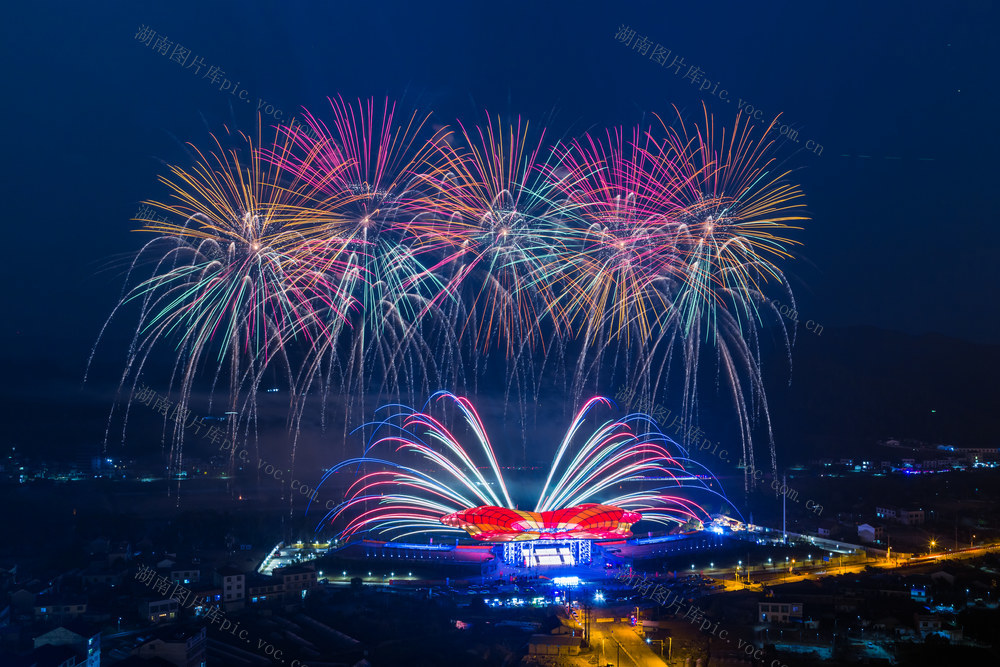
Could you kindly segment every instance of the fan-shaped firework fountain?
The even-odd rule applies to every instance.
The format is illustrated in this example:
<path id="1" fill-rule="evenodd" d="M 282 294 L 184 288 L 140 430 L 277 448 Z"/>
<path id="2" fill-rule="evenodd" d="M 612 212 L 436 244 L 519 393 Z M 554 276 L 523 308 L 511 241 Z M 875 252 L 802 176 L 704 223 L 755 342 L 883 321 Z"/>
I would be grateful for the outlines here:
<path id="1" fill-rule="evenodd" d="M 537 539 L 583 539 L 629 535 L 630 525 L 640 520 L 666 524 L 682 524 L 691 519 L 705 519 L 709 513 L 691 497 L 702 494 L 704 501 L 728 503 L 711 473 L 687 457 L 684 449 L 662 434 L 646 415 L 633 414 L 621 419 L 608 419 L 591 428 L 598 409 L 612 406 L 608 398 L 592 397 L 576 414 L 555 451 L 553 462 L 538 492 L 533 511 L 518 510 L 482 420 L 468 400 L 447 392 L 438 392 L 421 412 L 392 405 L 381 409 L 391 413 L 375 424 L 374 436 L 363 457 L 346 460 L 327 471 L 320 486 L 341 471 L 362 470 L 346 492 L 345 500 L 325 514 L 317 529 L 333 524 L 344 540 L 361 531 L 399 539 L 415 534 L 467 532 L 479 541 L 515 541 Z M 473 440 L 471 446 L 463 446 L 459 427 Z M 457 411 L 458 420 L 450 419 L 449 409 Z M 454 429 L 444 424 L 456 421 Z"/>

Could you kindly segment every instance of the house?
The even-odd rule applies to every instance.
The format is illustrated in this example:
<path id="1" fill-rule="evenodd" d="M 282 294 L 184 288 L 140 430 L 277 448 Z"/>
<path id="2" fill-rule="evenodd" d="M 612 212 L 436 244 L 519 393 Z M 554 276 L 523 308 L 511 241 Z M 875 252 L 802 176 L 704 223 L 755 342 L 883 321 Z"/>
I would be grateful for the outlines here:
<path id="1" fill-rule="evenodd" d="M 52 620 L 57 621 L 79 617 L 87 612 L 87 601 L 79 598 L 59 597 L 46 595 L 40 597 L 35 601 L 34 610 L 34 618 L 46 621 Z"/>
<path id="2" fill-rule="evenodd" d="M 583 638 L 567 635 L 552 635 L 534 634 L 529 640 L 529 655 L 545 655 L 560 656 L 579 655 Z"/>
<path id="3" fill-rule="evenodd" d="M 880 524 L 873 525 L 866 523 L 857 525 L 859 539 L 864 543 L 876 543 L 881 542 L 884 537 L 884 526 Z"/>
<path id="4" fill-rule="evenodd" d="M 244 572 L 230 566 L 224 566 L 214 571 L 214 582 L 222 591 L 222 605 L 225 611 L 243 609 L 246 597 L 246 577 Z"/>
<path id="5" fill-rule="evenodd" d="M 142 658 L 160 658 L 178 667 L 203 667 L 206 661 L 206 628 L 190 627 L 168 627 L 157 629 L 152 635 L 142 639 L 140 644 L 132 651 L 132 655 Z"/>
<path id="6" fill-rule="evenodd" d="M 77 659 L 72 664 L 77 666 L 94 667 L 100 667 L 101 661 L 101 638 L 100 629 L 87 623 L 79 621 L 71 621 L 34 638 L 33 646 L 37 649 L 46 646 L 60 647 L 70 649 Z"/>
<path id="7" fill-rule="evenodd" d="M 174 564 L 168 568 L 169 572 L 168 580 L 176 584 L 188 584 L 200 582 L 201 576 L 200 569 L 191 564 L 179 565 Z"/>
<path id="8" fill-rule="evenodd" d="M 273 569 L 273 576 L 282 582 L 286 602 L 292 602 L 301 601 L 306 595 L 308 591 L 317 587 L 317 574 L 314 567 L 310 565 L 300 565 Z"/>
<path id="9" fill-rule="evenodd" d="M 249 604 L 255 605 L 265 605 L 279 602 L 283 599 L 284 591 L 284 586 L 282 580 L 271 576 L 255 573 L 251 573 L 247 578 L 247 599 Z"/>
<path id="10" fill-rule="evenodd" d="M 803 619 L 803 614 L 802 610 L 803 606 L 801 602 L 776 602 L 772 601 L 758 603 L 758 618 L 761 622 L 768 623 L 801 623 Z"/>
<path id="11" fill-rule="evenodd" d="M 179 607 L 177 600 L 171 599 L 150 599 L 139 602 L 139 616 L 153 623 L 169 622 L 176 619 Z"/>
<path id="12" fill-rule="evenodd" d="M 932 614 L 915 614 L 915 623 L 917 630 L 922 637 L 933 633 L 939 632 L 942 628 L 942 621 L 939 616 Z"/>
<path id="13" fill-rule="evenodd" d="M 10 603 L 15 612 L 20 612 L 33 613 L 35 603 L 39 596 L 51 591 L 49 587 L 36 580 L 34 580 L 23 587 L 19 588 L 10 595 Z"/>
<path id="14" fill-rule="evenodd" d="M 210 606 L 216 606 L 222 608 L 223 604 L 223 589 L 218 585 L 210 581 L 203 581 L 203 582 L 191 585 L 189 587 L 191 599 L 196 600 L 200 603 L 204 600 Z"/>
<path id="15" fill-rule="evenodd" d="M 877 506 L 875 512 L 877 518 L 885 520 L 897 518 L 897 509 L 893 507 L 889 506 Z"/>
<path id="16" fill-rule="evenodd" d="M 901 509 L 899 512 L 899 521 L 905 525 L 923 525 L 925 520 L 925 515 L 924 510 L 920 509 L 907 510 Z"/>
<path id="17" fill-rule="evenodd" d="M 825 538 L 830 538 L 837 532 L 839 525 L 836 521 L 828 519 L 819 522 L 817 529 L 817 536 Z"/>
<path id="18" fill-rule="evenodd" d="M 97 586 L 107 586 L 111 587 L 120 586 L 122 582 L 122 573 L 119 571 L 114 571 L 108 566 L 101 564 L 96 564 L 87 568 L 81 575 L 81 582 L 85 588 L 91 588 Z"/>

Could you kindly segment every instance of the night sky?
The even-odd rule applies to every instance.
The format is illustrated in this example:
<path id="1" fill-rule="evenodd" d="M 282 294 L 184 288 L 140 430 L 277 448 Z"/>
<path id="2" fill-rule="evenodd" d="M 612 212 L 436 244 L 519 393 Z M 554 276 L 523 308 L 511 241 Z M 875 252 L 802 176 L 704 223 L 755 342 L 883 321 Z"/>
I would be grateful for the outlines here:
<path id="1" fill-rule="evenodd" d="M 132 321 L 117 321 L 95 359 L 96 380 L 81 388 L 87 356 L 123 287 L 125 261 L 145 241 L 131 220 L 141 200 L 165 195 L 156 178 L 168 161 L 186 163 L 185 141 L 200 145 L 225 126 L 252 129 L 258 101 L 289 116 L 304 107 L 325 110 L 327 95 L 397 99 L 403 107 L 432 111 L 440 123 L 478 120 L 483 112 L 520 115 L 545 127 L 553 139 L 651 119 L 650 113 L 697 119 L 702 101 L 725 124 L 747 103 L 798 130 L 799 142 L 785 142 L 777 154 L 805 191 L 809 215 L 795 260 L 784 265 L 803 319 L 814 319 L 834 339 L 848 330 L 857 342 L 876 329 L 950 341 L 932 348 L 915 347 L 911 366 L 948 371 L 946 394 L 995 404 L 999 236 L 995 232 L 998 79 L 997 9 L 991 0 L 941 2 L 503 2 L 242 2 L 37 2 L 8 7 L 3 46 L 6 66 L 4 190 L 8 208 L 3 270 L 4 435 L 2 445 L 97 447 Z M 729 94 L 724 101 L 614 39 L 622 24 L 678 55 Z M 206 64 L 199 75 L 135 39 L 143 24 L 188 49 Z M 244 102 L 202 76 L 212 65 L 249 94 Z M 804 346 L 813 359 L 833 354 L 818 338 Z M 795 368 L 791 376 L 810 387 L 824 383 Z M 966 386 L 962 367 L 971 362 L 979 381 Z M 773 371 L 787 384 L 787 367 Z M 928 387 L 946 381 L 929 376 Z"/>

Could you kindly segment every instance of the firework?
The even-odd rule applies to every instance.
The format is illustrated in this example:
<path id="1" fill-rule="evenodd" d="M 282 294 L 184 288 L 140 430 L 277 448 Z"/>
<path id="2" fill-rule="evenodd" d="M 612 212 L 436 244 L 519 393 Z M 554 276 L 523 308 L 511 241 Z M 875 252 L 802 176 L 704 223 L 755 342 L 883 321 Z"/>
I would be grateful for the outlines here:
<path id="1" fill-rule="evenodd" d="M 363 530 L 400 539 L 409 535 L 467 530 L 479 539 L 503 541 L 591 536 L 601 529 L 601 521 L 615 521 L 617 534 L 627 534 L 629 525 L 640 518 L 658 523 L 681 524 L 692 518 L 706 518 L 707 512 L 688 496 L 700 493 L 724 500 L 712 475 L 692 475 L 685 467 L 696 466 L 679 446 L 654 428 L 650 418 L 636 414 L 617 420 L 607 420 L 585 436 L 585 423 L 597 408 L 612 406 L 608 398 L 592 398 L 577 412 L 557 450 L 533 512 L 518 511 L 483 423 L 468 399 L 439 391 L 422 412 L 388 405 L 387 410 L 398 410 L 380 421 L 364 457 L 343 461 L 325 474 L 322 484 L 339 471 L 350 468 L 366 470 L 348 489 L 345 500 L 325 515 L 318 529 L 330 523 L 341 527 L 340 536 L 345 539 Z M 459 424 L 474 442 L 470 448 L 463 446 L 462 438 L 429 410 L 434 406 L 457 411 Z M 561 516 L 576 528 L 559 531 L 546 528 Z"/>
<path id="2" fill-rule="evenodd" d="M 162 181 L 173 195 L 169 203 L 151 203 L 168 221 L 145 219 L 143 230 L 158 235 L 140 253 L 132 269 L 151 259 L 153 274 L 130 288 L 120 305 L 140 303 L 140 322 L 123 380 L 136 379 L 146 358 L 160 342 L 172 341 L 185 406 L 196 374 L 229 378 L 229 410 L 247 416 L 262 372 L 278 362 L 287 374 L 292 397 L 291 422 L 297 430 L 310 396 L 346 395 L 345 427 L 370 394 L 412 400 L 436 387 L 475 388 L 490 368 L 503 367 L 508 401 L 513 393 L 525 414 L 546 370 L 561 374 L 573 405 L 610 383 L 623 383 L 651 402 L 680 387 L 685 420 L 695 422 L 705 349 L 713 351 L 740 424 L 746 461 L 753 463 L 752 425 L 762 414 L 770 432 L 758 352 L 759 329 L 772 314 L 765 291 L 787 288 L 780 264 L 791 257 L 802 194 L 773 158 L 773 124 L 760 136 L 738 115 L 734 126 L 718 130 L 706 110 L 703 125 L 674 129 L 664 124 L 596 133 L 549 148 L 543 132 L 519 119 L 431 131 L 428 116 L 399 114 L 394 103 L 333 99 L 327 116 L 306 113 L 307 129 L 279 128 L 273 145 L 232 132 L 214 140 L 216 151 L 199 152 L 193 168 L 172 167 Z M 549 512 L 590 503 L 557 478 L 546 488 L 559 489 L 558 508 L 539 501 Z"/>
<path id="3" fill-rule="evenodd" d="M 293 150 L 268 155 L 274 164 L 329 196 L 329 207 L 337 212 L 338 225 L 328 229 L 328 243 L 337 248 L 333 255 L 345 257 L 357 276 L 355 296 L 361 306 L 350 328 L 336 332 L 345 336 L 328 336 L 315 351 L 298 380 L 299 387 L 308 388 L 325 368 L 338 370 L 341 392 L 357 399 L 357 408 L 364 410 L 363 398 L 372 380 L 379 383 L 379 391 L 419 386 L 433 378 L 437 382 L 446 381 L 447 372 L 435 361 L 443 356 L 431 354 L 421 330 L 434 313 L 433 305 L 443 286 L 425 258 L 425 248 L 417 248 L 409 223 L 419 210 L 423 195 L 419 189 L 435 172 L 436 145 L 444 142 L 449 132 L 446 127 L 432 134 L 425 132 L 428 118 L 413 114 L 399 122 L 394 104 L 360 100 L 355 107 L 340 98 L 330 99 L 330 122 L 306 111 L 306 130 L 285 130 Z M 335 378 L 326 375 L 322 386 L 329 392 Z"/>
<path id="4" fill-rule="evenodd" d="M 517 356 L 541 342 L 541 326 L 553 315 L 554 287 L 562 253 L 566 246 L 566 217 L 572 214 L 554 198 L 557 192 L 546 176 L 550 168 L 544 157 L 544 132 L 531 133 L 527 123 L 520 120 L 507 126 L 501 121 L 470 129 L 460 124 L 459 149 L 446 142 L 440 146 L 445 166 L 438 177 L 426 181 L 434 190 L 416 224 L 423 243 L 438 250 L 443 258 L 438 268 L 447 276 L 447 292 L 459 294 L 451 320 L 457 324 L 459 337 L 472 336 L 475 349 L 485 354 L 496 344 L 509 359 Z"/>
<path id="5" fill-rule="evenodd" d="M 144 202 L 167 215 L 164 219 L 143 219 L 142 231 L 157 235 L 136 257 L 130 275 L 146 261 L 153 262 L 152 276 L 141 281 L 126 294 L 116 311 L 129 304 L 140 304 L 139 325 L 130 349 L 122 382 L 137 381 L 148 356 L 157 345 L 172 345 L 176 355 L 174 373 L 180 395 L 176 408 L 186 415 L 195 376 L 207 368 L 214 388 L 220 376 L 229 378 L 229 410 L 248 416 L 262 371 L 277 360 L 287 361 L 286 346 L 297 338 L 310 346 L 329 329 L 330 319 L 344 320 L 354 305 L 350 291 L 343 287 L 347 268 L 339 255 L 327 253 L 325 239 L 335 219 L 320 203 L 319 193 L 302 181 L 285 182 L 285 173 L 259 159 L 260 128 L 255 139 L 243 134 L 226 136 L 227 141 L 244 146 L 227 148 L 214 136 L 217 152 L 204 153 L 192 147 L 198 159 L 191 169 L 174 165 L 161 181 L 174 193 L 170 202 Z M 180 465 L 183 419 L 174 428 L 178 446 L 172 449 L 172 464 Z M 231 425 L 230 436 L 235 436 L 235 423 Z"/>
<path id="6" fill-rule="evenodd" d="M 559 152 L 557 185 L 574 205 L 584 226 L 576 230 L 577 251 L 568 257 L 565 269 L 568 288 L 565 309 L 588 341 L 596 341 L 603 331 L 628 344 L 646 342 L 657 312 L 671 309 L 669 288 L 681 265 L 676 221 L 681 209 L 676 193 L 679 183 L 670 161 L 655 160 L 646 149 L 652 141 L 637 127 L 629 135 L 620 129 L 608 132 L 604 142 L 588 135 Z"/>
<path id="7" fill-rule="evenodd" d="M 697 382 L 703 346 L 707 344 L 717 359 L 718 368 L 738 416 L 745 460 L 754 461 L 751 427 L 757 417 L 762 415 L 768 435 L 772 468 L 775 462 L 769 414 L 763 387 L 758 340 L 760 324 L 765 320 L 778 321 L 773 313 L 761 313 L 758 306 L 769 303 L 764 293 L 768 283 L 787 291 L 783 273 L 775 261 L 792 257 L 789 248 L 797 244 L 789 235 L 805 217 L 798 212 L 803 194 L 797 187 L 786 182 L 789 173 L 780 169 L 773 152 L 777 119 L 757 138 L 750 123 L 738 115 L 731 131 L 716 131 L 715 120 L 704 110 L 704 125 L 678 131 L 661 122 L 667 139 L 660 142 L 658 152 L 646 154 L 681 174 L 677 196 L 681 206 L 677 216 L 678 242 L 683 248 L 683 265 L 670 308 L 657 314 L 660 332 L 646 368 L 655 388 L 666 374 L 662 362 L 654 374 L 652 358 L 669 359 L 672 346 L 678 348 L 684 361 L 684 403 L 690 412 L 697 399 Z M 786 331 L 785 344 L 790 347 Z"/>

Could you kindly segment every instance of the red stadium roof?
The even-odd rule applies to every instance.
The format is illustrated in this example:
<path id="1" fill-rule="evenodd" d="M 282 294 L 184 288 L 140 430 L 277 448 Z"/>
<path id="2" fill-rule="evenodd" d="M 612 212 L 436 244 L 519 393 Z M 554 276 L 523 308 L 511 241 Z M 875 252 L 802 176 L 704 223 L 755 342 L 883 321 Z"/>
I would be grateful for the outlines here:
<path id="1" fill-rule="evenodd" d="M 551 511 L 529 512 L 494 506 L 481 506 L 443 516 L 440 520 L 443 525 L 464 528 L 476 541 L 493 542 L 503 542 L 537 540 L 588 539 L 608 539 L 631 536 L 630 526 L 640 520 L 641 514 L 616 507 L 589 503 Z"/>

